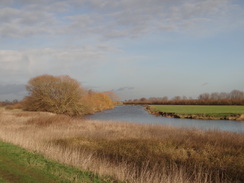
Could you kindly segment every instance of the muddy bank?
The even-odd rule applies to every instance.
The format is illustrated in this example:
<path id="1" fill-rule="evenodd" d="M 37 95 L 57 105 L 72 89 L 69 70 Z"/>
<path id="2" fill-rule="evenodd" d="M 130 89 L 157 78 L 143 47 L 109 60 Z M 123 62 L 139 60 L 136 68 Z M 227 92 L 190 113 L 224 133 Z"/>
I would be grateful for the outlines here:
<path id="1" fill-rule="evenodd" d="M 233 120 L 244 121 L 244 114 L 232 114 L 228 116 L 220 116 L 222 117 L 207 115 L 209 114 L 178 114 L 174 113 L 164 112 L 153 110 L 148 106 L 146 106 L 145 110 L 146 110 L 151 114 L 158 116 L 160 116 L 170 118 L 174 118 L 189 119 L 193 119 L 210 120 Z"/>

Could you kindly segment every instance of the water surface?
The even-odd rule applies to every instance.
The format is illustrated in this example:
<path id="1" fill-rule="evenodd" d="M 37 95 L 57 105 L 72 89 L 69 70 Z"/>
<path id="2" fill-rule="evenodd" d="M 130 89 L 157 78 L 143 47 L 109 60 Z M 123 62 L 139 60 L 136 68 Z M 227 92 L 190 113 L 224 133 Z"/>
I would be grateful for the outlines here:
<path id="1" fill-rule="evenodd" d="M 148 112 L 144 110 L 144 107 L 140 106 L 135 106 L 121 105 L 123 106 L 118 106 L 113 109 L 104 111 L 102 112 L 87 116 L 88 119 L 97 120 L 104 120 L 131 122 L 135 123 L 154 124 L 160 124 L 173 126 L 180 127 L 195 128 L 207 130 L 210 129 L 215 129 L 223 131 L 229 131 L 233 132 L 244 133 L 244 122 L 227 120 L 202 120 L 186 119 L 168 118 L 149 114 Z"/>

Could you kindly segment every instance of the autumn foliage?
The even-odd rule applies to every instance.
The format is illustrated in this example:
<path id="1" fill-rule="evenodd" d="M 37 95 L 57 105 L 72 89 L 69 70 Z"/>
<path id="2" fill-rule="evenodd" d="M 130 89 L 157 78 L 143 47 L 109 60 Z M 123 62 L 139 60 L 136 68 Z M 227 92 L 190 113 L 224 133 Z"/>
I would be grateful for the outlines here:
<path id="1" fill-rule="evenodd" d="M 24 100 L 24 109 L 31 111 L 46 111 L 61 114 L 72 115 L 70 116 L 82 115 L 96 112 L 114 107 L 113 101 L 111 100 L 109 96 L 103 93 L 99 93 L 85 90 L 81 86 L 79 82 L 72 78 L 68 76 L 58 76 L 46 75 L 42 75 L 31 79 L 28 83 L 26 88 L 29 93 L 29 97 L 28 95 Z"/>

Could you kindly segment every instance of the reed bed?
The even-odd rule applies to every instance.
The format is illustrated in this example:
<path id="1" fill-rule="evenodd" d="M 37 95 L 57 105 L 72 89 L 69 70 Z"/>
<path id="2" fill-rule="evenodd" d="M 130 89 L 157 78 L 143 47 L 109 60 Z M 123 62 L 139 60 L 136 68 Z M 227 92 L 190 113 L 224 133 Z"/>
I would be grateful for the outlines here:
<path id="1" fill-rule="evenodd" d="M 0 139 L 20 146 L 32 151 L 40 153 L 47 157 L 65 164 L 71 165 L 77 167 L 81 170 L 88 170 L 103 176 L 109 176 L 116 180 L 124 182 L 142 183 L 147 182 L 159 183 L 163 182 L 178 183 L 182 182 L 186 183 L 191 182 L 201 183 L 214 182 L 244 182 L 244 134 L 239 134 L 228 132 L 194 130 L 158 125 L 144 125 L 120 122 L 93 121 L 49 113 L 37 112 L 10 111 L 1 109 L 0 114 Z"/>

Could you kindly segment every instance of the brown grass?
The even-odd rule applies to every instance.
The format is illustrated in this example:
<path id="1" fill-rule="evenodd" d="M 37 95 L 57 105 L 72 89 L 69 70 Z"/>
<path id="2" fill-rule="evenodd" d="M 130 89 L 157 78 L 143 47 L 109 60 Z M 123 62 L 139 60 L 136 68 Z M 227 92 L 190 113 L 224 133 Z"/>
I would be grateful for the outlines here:
<path id="1" fill-rule="evenodd" d="M 188 182 L 244 182 L 244 135 L 227 132 L 208 131 L 181 129 L 158 125 L 143 125 L 127 123 L 112 122 L 90 121 L 49 113 L 40 113 L 0 110 L 0 139 L 19 145 L 32 151 L 36 151 L 43 154 L 48 157 L 66 164 L 72 165 L 78 167 L 82 170 L 90 170 L 101 175 L 109 175 L 118 180 L 130 182 Z"/>

